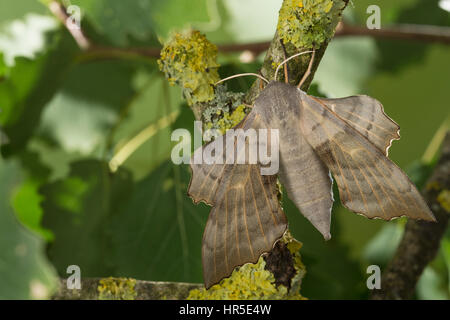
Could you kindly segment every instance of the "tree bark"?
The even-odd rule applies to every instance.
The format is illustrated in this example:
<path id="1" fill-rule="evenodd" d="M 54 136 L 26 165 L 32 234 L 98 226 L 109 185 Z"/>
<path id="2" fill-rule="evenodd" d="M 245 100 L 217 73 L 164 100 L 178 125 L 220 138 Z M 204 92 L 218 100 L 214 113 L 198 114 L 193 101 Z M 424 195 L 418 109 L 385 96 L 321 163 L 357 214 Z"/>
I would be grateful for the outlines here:
<path id="1" fill-rule="evenodd" d="M 85 278 L 81 280 L 81 289 L 68 289 L 66 279 L 60 279 L 58 289 L 51 299 L 58 300 L 86 300 L 117 299 L 123 300 L 125 296 L 122 290 L 108 290 L 108 287 L 104 292 L 100 289 L 104 287 L 103 280 L 110 284 L 119 284 L 125 282 L 132 282 L 131 287 L 127 288 L 128 294 L 128 298 L 136 300 L 173 300 L 186 299 L 192 289 L 202 288 L 202 284 L 185 283 L 177 282 L 166 282 L 146 281 L 130 279 L 116 278 Z"/>
<path id="2" fill-rule="evenodd" d="M 448 224 L 449 214 L 447 204 L 443 203 L 442 195 L 450 190 L 450 132 L 448 132 L 443 144 L 440 160 L 437 164 L 422 193 L 428 205 L 433 212 L 437 222 L 430 222 L 409 220 L 406 225 L 403 237 L 394 256 L 383 275 L 381 283 L 381 289 L 373 292 L 371 299 L 381 300 L 382 299 L 408 299 L 412 297 L 414 293 L 416 285 L 425 267 L 434 259 L 440 247 L 440 243 Z"/>

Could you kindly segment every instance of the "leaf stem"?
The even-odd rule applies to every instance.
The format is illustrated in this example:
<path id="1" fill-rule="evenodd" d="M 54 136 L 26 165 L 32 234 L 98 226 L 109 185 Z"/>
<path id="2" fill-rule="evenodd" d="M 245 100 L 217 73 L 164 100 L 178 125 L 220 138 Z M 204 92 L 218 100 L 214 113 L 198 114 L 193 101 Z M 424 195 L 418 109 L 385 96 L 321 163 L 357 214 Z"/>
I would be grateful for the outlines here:
<path id="1" fill-rule="evenodd" d="M 109 162 L 110 171 L 114 172 L 141 146 L 158 132 L 172 124 L 175 121 L 179 114 L 178 110 L 171 113 L 167 116 L 160 119 L 155 123 L 149 125 L 132 138 L 124 145 L 122 146 Z"/>

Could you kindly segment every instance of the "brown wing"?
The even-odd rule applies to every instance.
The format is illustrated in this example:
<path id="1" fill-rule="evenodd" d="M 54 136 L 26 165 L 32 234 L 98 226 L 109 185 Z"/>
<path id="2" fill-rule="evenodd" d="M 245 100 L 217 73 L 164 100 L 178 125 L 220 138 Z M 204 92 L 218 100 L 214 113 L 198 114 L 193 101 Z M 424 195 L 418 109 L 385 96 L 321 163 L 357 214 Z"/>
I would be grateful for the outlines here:
<path id="1" fill-rule="evenodd" d="M 226 156 L 223 148 L 218 147 L 220 146 L 224 146 L 226 142 L 225 135 L 218 137 L 213 141 L 208 144 L 209 145 L 219 152 L 223 160 L 223 164 L 217 163 L 212 164 L 198 163 L 194 163 L 194 159 L 202 159 L 203 148 L 199 148 L 195 151 L 190 164 L 192 172 L 192 176 L 188 190 L 188 195 L 192 198 L 195 203 L 202 201 L 210 205 L 215 205 L 214 200 L 219 186 L 224 176 L 225 170 L 229 170 L 231 167 L 226 165 Z"/>
<path id="2" fill-rule="evenodd" d="M 234 268 L 250 262 L 255 263 L 260 255 L 271 250 L 274 244 L 284 233 L 287 227 L 287 220 L 278 203 L 277 196 L 276 175 L 270 176 L 261 176 L 259 164 L 191 164 L 193 174 L 188 193 L 195 201 L 205 201 L 213 206 L 204 231 L 202 249 L 203 270 L 205 286 L 208 288 L 231 274 Z M 249 128 L 265 128 L 261 121 L 252 111 L 238 127 L 245 130 Z M 217 148 L 219 157 L 225 159 L 231 155 L 225 155 L 227 139 L 223 135 L 210 143 L 223 148 Z M 236 158 L 243 152 L 247 152 L 248 142 L 244 148 L 238 151 L 235 143 L 234 153 Z M 222 139 L 221 143 L 218 139 Z"/>
<path id="3" fill-rule="evenodd" d="M 280 137 L 280 168 L 279 177 L 289 197 L 300 211 L 321 233 L 326 240 L 330 239 L 331 210 L 333 205 L 332 180 L 329 171 L 305 139 L 298 124 L 300 120 L 299 101 L 296 96 L 298 91 L 295 87 L 279 82 L 271 82 L 264 90 L 256 100 L 254 109 L 270 128 L 279 129 Z"/>
<path id="4" fill-rule="evenodd" d="M 381 218 L 387 220 L 401 216 L 406 216 L 417 219 L 434 220 L 433 215 L 418 191 L 405 174 L 392 162 L 386 157 L 383 151 L 357 130 L 337 115 L 325 105 L 299 91 L 298 97 L 301 101 L 301 110 L 302 114 L 300 126 L 306 139 L 333 174 L 338 184 L 341 200 L 344 206 L 352 211 L 363 214 L 370 218 Z"/>
<path id="5" fill-rule="evenodd" d="M 276 194 L 276 176 L 260 176 L 259 165 L 235 165 L 227 183 L 221 191 L 220 199 L 212 209 L 204 233 L 202 251 L 203 269 L 205 285 L 208 288 L 222 279 L 231 275 L 234 268 L 250 262 L 256 263 L 260 255 L 271 250 L 275 242 L 282 237 L 287 227 L 287 220 L 279 205 Z"/>
<path id="6" fill-rule="evenodd" d="M 216 204 L 215 199 L 217 195 L 217 191 L 223 179 L 228 176 L 228 172 L 234 167 L 226 164 L 229 163 L 231 158 L 235 159 L 237 154 L 236 149 L 234 154 L 226 154 L 226 148 L 227 140 L 226 135 L 222 135 L 202 147 L 195 150 L 190 162 L 192 172 L 192 176 L 188 190 L 188 194 L 196 204 L 197 203 L 202 201 L 211 206 Z M 261 121 L 257 120 L 255 122 L 255 113 L 251 113 L 238 124 L 233 129 L 247 129 L 253 126 L 258 126 L 262 127 Z M 215 149 L 215 158 L 223 160 L 220 162 L 215 162 L 212 164 L 207 164 L 203 158 L 203 153 L 205 148 Z M 196 163 L 196 159 L 201 159 L 200 163 Z"/>
<path id="7" fill-rule="evenodd" d="M 300 211 L 314 226 L 323 236 L 328 241 L 331 237 L 330 231 L 331 217 L 331 212 L 333 201 L 332 180 L 329 171 L 311 147 L 306 141 L 302 134 L 297 135 L 295 143 L 290 145 L 290 152 L 283 152 L 283 146 L 281 146 L 280 172 L 279 174 L 280 180 L 285 188 L 288 196 L 295 204 Z"/>
<path id="8" fill-rule="evenodd" d="M 371 97 L 363 95 L 354 96 L 336 99 L 326 99 L 311 97 L 323 104 L 345 121 L 352 127 L 365 137 L 388 156 L 388 150 L 393 140 L 397 140 L 400 138 L 399 131 L 399 126 L 385 114 L 382 104 L 377 100 Z"/>

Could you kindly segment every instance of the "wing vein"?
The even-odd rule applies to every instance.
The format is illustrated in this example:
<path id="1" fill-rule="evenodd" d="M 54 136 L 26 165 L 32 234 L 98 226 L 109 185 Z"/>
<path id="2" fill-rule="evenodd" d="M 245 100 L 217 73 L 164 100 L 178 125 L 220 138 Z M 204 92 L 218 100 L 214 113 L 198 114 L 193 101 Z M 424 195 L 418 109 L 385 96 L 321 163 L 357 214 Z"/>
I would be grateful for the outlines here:
<path id="1" fill-rule="evenodd" d="M 381 126 L 374 122 L 368 120 L 355 113 L 345 110 L 340 109 L 339 111 L 342 112 L 353 115 L 361 120 L 365 121 L 367 123 L 372 125 L 389 134 L 389 135 L 393 135 L 392 132 L 385 128 L 386 127 Z M 366 131 L 368 131 L 367 128 L 364 128 L 360 126 L 359 127 Z M 356 123 L 352 121 L 348 120 L 351 123 L 356 125 Z M 377 135 L 373 133 L 373 135 L 377 136 L 381 138 L 383 137 Z M 338 114 L 332 110 L 335 114 Z"/>
<path id="2" fill-rule="evenodd" d="M 237 205 L 238 201 L 237 200 L 239 194 L 236 190 L 235 197 L 234 215 L 235 217 L 235 234 L 237 249 L 239 260 L 240 262 L 241 260 L 241 256 L 240 252 L 239 239 L 238 229 L 237 212 Z"/>
<path id="3" fill-rule="evenodd" d="M 345 155 L 345 153 L 343 153 L 345 162 L 346 162 L 349 169 L 351 173 L 354 178 L 354 180 L 356 183 L 360 194 L 362 198 L 363 202 L 368 214 L 370 213 L 369 208 L 367 203 L 367 199 L 365 197 L 363 193 L 360 185 L 354 173 L 353 169 L 349 166 L 348 165 L 348 161 Z"/>
<path id="4" fill-rule="evenodd" d="M 243 197 L 244 207 L 243 205 L 244 211 L 244 222 L 246 230 L 247 237 L 249 244 L 250 250 L 252 255 L 252 259 L 254 259 L 254 254 L 253 249 L 250 238 L 249 233 L 247 221 L 246 204 L 246 200 L 245 202 L 246 196 L 245 198 L 246 192 L 244 187 L 243 190 Z"/>
<path id="5" fill-rule="evenodd" d="M 228 219 L 228 192 L 226 192 L 224 202 L 225 200 L 225 219 L 224 238 L 224 255 L 226 267 L 227 271 L 229 268 L 228 264 L 227 245 L 227 237 Z"/>
<path id="6" fill-rule="evenodd" d="M 351 198 L 346 179 L 342 172 L 342 170 L 338 162 L 335 159 L 335 162 L 337 165 L 341 176 L 345 186 L 345 190 L 350 202 L 351 202 Z M 334 139 L 332 137 L 325 128 L 324 126 L 321 126 L 322 129 L 328 137 L 330 141 Z M 320 116 L 317 112 L 306 103 L 302 104 L 312 111 L 315 114 Z M 332 156 L 336 159 L 333 148 L 331 144 L 329 144 L 330 149 Z M 316 117 L 316 116 L 313 115 L 318 123 L 320 123 Z"/>
<path id="7" fill-rule="evenodd" d="M 270 208 L 270 211 L 275 224 L 275 225 L 279 225 L 278 224 L 277 220 L 273 213 L 273 207 L 271 203 L 270 202 L 265 189 L 264 186 L 264 182 L 263 184 L 262 178 L 260 174 L 257 174 L 258 177 L 261 185 L 261 187 L 263 191 L 266 202 Z"/>
<path id="8" fill-rule="evenodd" d="M 261 221 L 260 214 L 258 208 L 254 191 L 254 188 L 251 180 L 249 176 L 249 178 L 250 184 L 252 192 L 253 198 L 253 200 L 257 216 L 260 229 L 265 241 L 266 245 L 268 245 L 267 239 L 265 234 L 263 228 Z M 250 170 L 252 170 L 254 167 L 255 166 L 251 166 Z"/>
<path id="9" fill-rule="evenodd" d="M 397 190 L 398 189 L 393 188 L 394 190 L 402 201 L 405 206 L 406 209 L 409 210 L 409 207 L 405 201 L 405 199 L 401 196 Z M 411 200 L 417 205 L 420 207 L 420 205 L 415 198 L 411 196 L 409 192 L 406 192 L 406 196 Z M 383 173 L 380 167 L 380 170 L 378 170 L 378 167 L 376 163 L 374 163 L 374 165 L 377 169 L 377 172 L 380 172 L 383 176 L 387 180 L 391 187 L 393 187 L 393 185 L 389 183 L 389 181 Z M 393 180 L 396 186 L 399 186 L 394 178 Z M 388 169 L 388 166 L 387 168 L 383 162 L 383 166 Z M 370 150 L 365 150 L 366 152 L 370 152 Z"/>
<path id="10" fill-rule="evenodd" d="M 213 253 L 214 257 L 213 262 L 214 260 L 214 271 L 216 277 L 217 275 L 217 271 L 216 254 L 217 239 L 218 223 L 218 216 L 216 212 L 215 213 L 215 226 L 214 243 L 214 248 Z"/>

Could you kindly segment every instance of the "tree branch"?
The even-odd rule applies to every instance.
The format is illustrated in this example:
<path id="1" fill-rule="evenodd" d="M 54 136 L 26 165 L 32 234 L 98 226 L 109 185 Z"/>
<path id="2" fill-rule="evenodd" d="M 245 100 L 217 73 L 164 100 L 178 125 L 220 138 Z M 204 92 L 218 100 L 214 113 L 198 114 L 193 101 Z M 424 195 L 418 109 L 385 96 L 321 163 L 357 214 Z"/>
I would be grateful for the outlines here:
<path id="1" fill-rule="evenodd" d="M 416 41 L 450 44 L 450 28 L 446 27 L 426 25 L 402 24 L 380 29 L 369 29 L 365 27 L 353 26 L 341 22 L 336 29 L 335 37 L 358 36 L 368 36 L 377 39 L 392 39 Z M 84 51 L 83 55 L 83 59 L 89 60 L 94 59 L 117 58 L 138 57 L 159 59 L 160 55 L 160 48 L 155 47 L 137 48 L 125 48 L 100 46 L 93 44 L 85 34 L 82 29 L 69 28 L 67 23 L 70 18 L 64 5 L 55 0 L 50 2 L 48 6 L 50 10 L 55 16 L 70 32 L 80 48 Z M 238 44 L 226 44 L 218 46 L 219 52 L 228 53 L 247 51 L 251 52 L 256 56 L 269 49 L 273 41 Z"/>
<path id="2" fill-rule="evenodd" d="M 341 23 L 337 28 L 335 36 L 339 37 L 344 36 L 367 36 L 379 39 L 385 39 L 406 40 L 428 42 L 433 42 L 446 44 L 450 44 L 450 28 L 446 27 L 427 25 L 403 24 L 395 25 L 379 29 L 369 29 L 365 27 L 353 26 L 343 23 Z"/>
<path id="3" fill-rule="evenodd" d="M 178 300 L 187 298 L 191 290 L 201 288 L 203 284 L 198 284 L 175 282 L 166 282 L 146 281 L 130 279 L 116 278 L 85 278 L 81 280 L 81 289 L 68 289 L 66 279 L 60 279 L 58 289 L 51 299 L 58 300 L 80 300 L 121 299 L 150 300 Z M 126 283 L 126 286 L 121 286 L 120 283 Z"/>
<path id="4" fill-rule="evenodd" d="M 448 223 L 449 213 L 443 204 L 447 200 L 440 198 L 450 190 L 450 132 L 448 132 L 443 144 L 440 160 L 436 166 L 432 175 L 427 182 L 426 186 L 422 193 L 427 203 L 432 210 L 438 222 L 430 222 L 409 220 L 406 225 L 403 237 L 394 256 L 382 277 L 381 285 L 381 289 L 373 292 L 371 299 L 408 299 L 413 295 L 418 280 L 424 269 L 435 257 L 439 249 L 441 240 L 446 230 Z"/>
<path id="5" fill-rule="evenodd" d="M 84 33 L 81 28 L 73 28 L 69 27 L 68 22 L 70 21 L 70 17 L 67 12 L 67 10 L 63 4 L 58 1 L 51 1 L 48 5 L 49 9 L 53 14 L 67 29 L 71 34 L 79 47 L 83 50 L 87 50 L 91 48 L 91 43 Z"/>
<path id="6" fill-rule="evenodd" d="M 336 29 L 335 38 L 353 36 L 360 36 L 371 37 L 377 39 L 383 39 L 406 40 L 413 41 L 430 42 L 446 44 L 450 44 L 450 28 L 448 27 L 427 25 L 405 24 L 399 24 L 380 29 L 369 29 L 365 27 L 354 26 L 341 22 Z M 259 42 L 257 43 L 231 44 L 218 46 L 220 52 L 234 52 L 249 51 L 257 55 L 268 49 L 271 42 Z"/>

